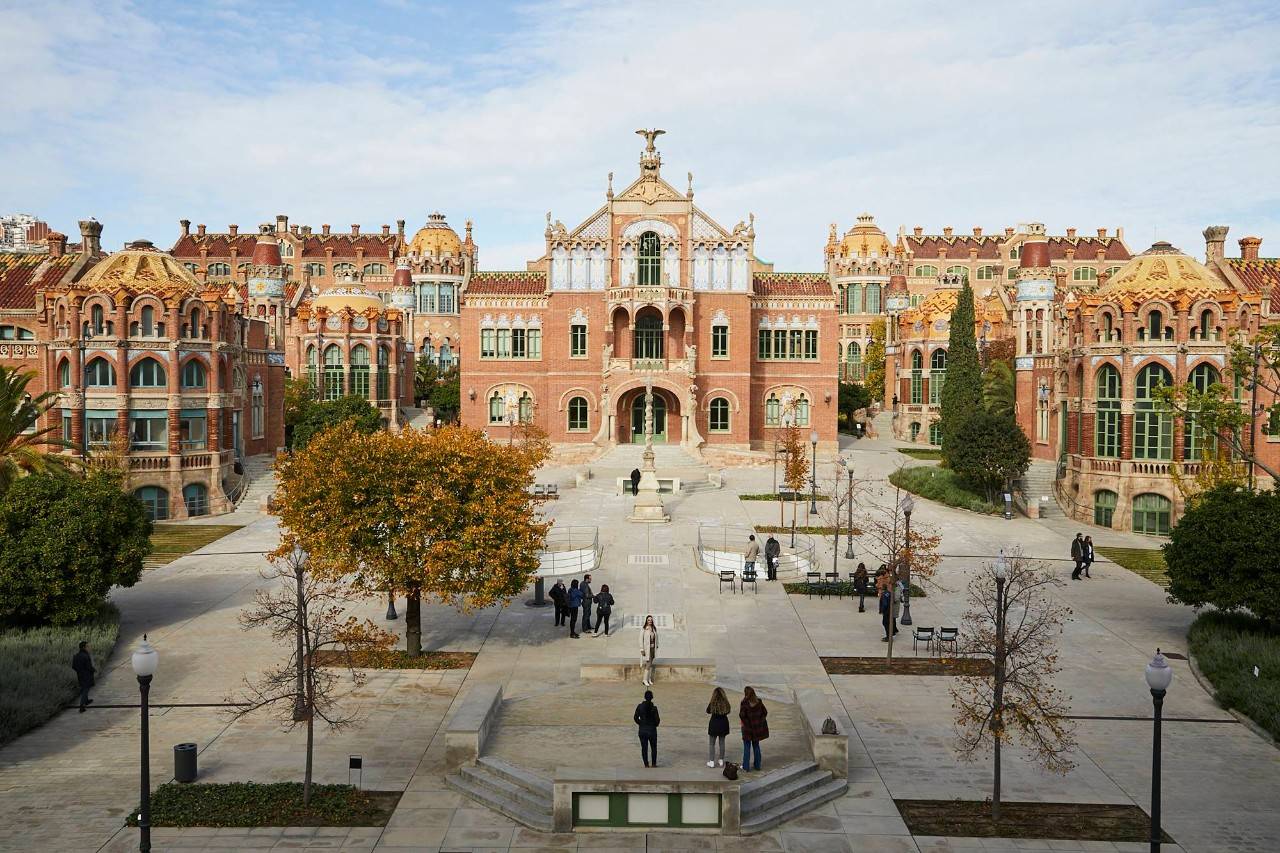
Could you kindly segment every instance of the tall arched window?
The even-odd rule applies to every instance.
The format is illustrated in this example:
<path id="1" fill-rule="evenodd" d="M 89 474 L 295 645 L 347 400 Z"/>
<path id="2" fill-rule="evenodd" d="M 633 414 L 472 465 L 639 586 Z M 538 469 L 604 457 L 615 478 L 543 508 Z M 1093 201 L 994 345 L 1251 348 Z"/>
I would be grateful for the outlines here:
<path id="1" fill-rule="evenodd" d="M 135 491 L 135 495 L 142 503 L 144 507 L 144 513 L 149 520 L 155 521 L 167 519 L 169 514 L 169 503 L 168 494 L 165 489 L 155 486 L 145 486 Z"/>
<path id="2" fill-rule="evenodd" d="M 98 357 L 89 361 L 85 367 L 85 384 L 89 387 L 109 387 L 114 386 L 116 381 L 112 364 L 104 358 Z"/>
<path id="3" fill-rule="evenodd" d="M 1148 340 L 1160 340 L 1164 337 L 1163 316 L 1161 311 L 1152 309 L 1148 314 L 1145 329 L 1145 335 Z"/>
<path id="4" fill-rule="evenodd" d="M 929 444 L 933 446 L 941 446 L 941 431 L 940 422 L 934 421 L 930 423 L 928 432 Z"/>
<path id="5" fill-rule="evenodd" d="M 199 338 L 203 337 L 203 328 L 201 312 L 199 307 L 193 307 L 190 311 L 188 316 L 187 331 L 187 336 L 191 338 Z"/>
<path id="6" fill-rule="evenodd" d="M 520 423 L 533 423 L 533 400 L 527 392 L 521 394 L 518 403 L 518 412 Z"/>
<path id="7" fill-rule="evenodd" d="M 847 359 L 846 378 L 853 381 L 862 381 L 864 377 L 862 362 L 862 353 L 861 348 L 858 342 L 854 341 L 849 344 L 847 350 Z"/>
<path id="8" fill-rule="evenodd" d="M 208 488 L 202 483 L 191 483 L 183 487 L 183 496 L 188 517 L 203 516 L 209 514 Z"/>
<path id="9" fill-rule="evenodd" d="M 182 370 L 180 377 L 182 387 L 192 389 L 206 387 L 206 372 L 204 366 L 200 360 L 194 358 L 184 364 Z"/>
<path id="10" fill-rule="evenodd" d="M 728 432 L 730 428 L 730 406 L 728 400 L 722 397 L 717 397 L 711 401 L 709 409 L 709 431 L 714 432 Z"/>
<path id="11" fill-rule="evenodd" d="M 377 352 L 377 398 L 381 401 L 387 401 L 391 400 L 390 383 L 390 374 L 389 369 L 391 357 L 390 349 L 385 346 L 379 346 Z"/>
<path id="12" fill-rule="evenodd" d="M 658 235 L 651 231 L 646 231 L 640 235 L 639 243 L 637 284 L 642 285 L 661 285 L 661 247 Z"/>
<path id="13" fill-rule="evenodd" d="M 661 318 L 653 313 L 647 313 L 637 318 L 635 325 L 634 340 L 634 357 L 640 359 L 664 359 L 664 338 Z"/>
<path id="14" fill-rule="evenodd" d="M 351 351 L 350 359 L 351 363 L 351 394 L 367 398 L 369 393 L 369 379 L 370 357 L 368 348 L 362 344 L 357 344 Z"/>
<path id="15" fill-rule="evenodd" d="M 877 314 L 881 313 L 881 284 L 870 283 L 866 285 L 865 294 L 865 313 L 870 314 Z"/>
<path id="16" fill-rule="evenodd" d="M 1109 312 L 1104 312 L 1101 316 L 1101 326 L 1099 332 L 1099 337 L 1101 342 L 1112 342 L 1118 340 L 1118 336 L 1114 328 L 1114 316 Z"/>
<path id="17" fill-rule="evenodd" d="M 260 378 L 255 378 L 252 385 L 251 400 L 251 437 L 256 438 L 262 438 L 265 434 L 265 396 L 262 382 Z"/>
<path id="18" fill-rule="evenodd" d="M 1159 364 L 1149 364 L 1138 373 L 1134 409 L 1134 459 L 1168 460 L 1172 458 L 1172 415 L 1168 408 L 1155 399 L 1154 392 L 1157 387 L 1170 384 L 1171 379 L 1169 371 Z"/>
<path id="19" fill-rule="evenodd" d="M 946 350 L 938 349 L 931 354 L 931 362 L 929 396 L 930 405 L 938 405 L 940 402 L 942 389 L 946 379 Z"/>
<path id="20" fill-rule="evenodd" d="M 1194 462 L 1205 455 L 1211 455 L 1217 450 L 1217 437 L 1206 433 L 1204 427 L 1197 423 L 1197 417 L 1192 405 L 1189 405 L 1187 414 L 1184 420 L 1184 448 L 1183 459 Z M 1213 365 L 1202 362 L 1192 370 L 1189 377 L 1189 383 L 1200 393 L 1207 393 L 1212 385 L 1220 383 L 1220 375 Z"/>
<path id="21" fill-rule="evenodd" d="M 139 313 L 139 319 L 131 324 L 130 335 L 134 337 L 153 337 L 157 335 L 157 325 L 155 321 L 155 309 L 150 306 L 144 306 Z"/>
<path id="22" fill-rule="evenodd" d="M 1198 335 L 1199 339 L 1204 340 L 1216 340 L 1217 336 L 1214 321 L 1214 312 L 1210 309 L 1205 309 L 1200 313 Z"/>
<path id="23" fill-rule="evenodd" d="M 95 305 L 91 307 L 90 316 L 90 334 L 95 335 L 102 335 L 106 333 L 105 312 L 101 305 Z"/>
<path id="24" fill-rule="evenodd" d="M 488 422 L 491 424 L 502 424 L 505 420 L 504 398 L 496 391 L 489 397 L 488 414 Z"/>
<path id="25" fill-rule="evenodd" d="M 450 369 L 453 365 L 453 354 L 447 338 L 439 347 L 438 362 L 441 369 Z"/>
<path id="26" fill-rule="evenodd" d="M 67 387 L 71 385 L 71 366 L 69 360 L 63 359 L 59 365 L 59 382 L 61 387 Z"/>
<path id="27" fill-rule="evenodd" d="M 317 351 L 315 346 L 308 346 L 306 353 L 306 367 L 307 377 L 312 387 L 312 392 L 319 388 Z"/>
<path id="28" fill-rule="evenodd" d="M 324 352 L 324 379 L 323 400 L 334 400 L 344 395 L 344 369 L 341 349 L 336 345 L 329 345 Z"/>
<path id="29" fill-rule="evenodd" d="M 810 426 L 810 405 L 806 395 L 801 394 L 794 403 L 795 419 L 795 426 L 800 427 Z"/>
<path id="30" fill-rule="evenodd" d="M 918 405 L 923 402 L 923 356 L 919 350 L 914 350 L 911 356 L 910 393 L 910 403 Z"/>
<path id="31" fill-rule="evenodd" d="M 1118 370 L 1110 365 L 1105 365 L 1099 369 L 1096 378 L 1095 455 L 1099 457 L 1118 458 L 1120 454 L 1121 378 Z"/>
<path id="32" fill-rule="evenodd" d="M 1110 490 L 1102 489 L 1095 492 L 1094 499 L 1094 524 L 1103 527 L 1111 527 L 1118 498 L 1118 494 Z"/>
<path id="33" fill-rule="evenodd" d="M 568 420 L 567 427 L 570 432 L 585 432 L 589 429 L 588 410 L 588 405 L 585 398 L 578 396 L 570 399 L 568 406 Z"/>
<path id="34" fill-rule="evenodd" d="M 1154 493 L 1146 493 L 1135 496 L 1133 500 L 1133 532 L 1154 535 L 1168 535 L 1171 527 L 1172 503 L 1167 497 Z"/>
<path id="35" fill-rule="evenodd" d="M 767 399 L 765 405 L 765 426 L 779 426 L 781 423 L 781 404 L 776 394 L 771 393 Z"/>
<path id="36" fill-rule="evenodd" d="M 154 388 L 166 385 L 167 379 L 164 367 L 157 361 L 151 358 L 143 358 L 132 367 L 130 373 L 130 386 L 136 388 Z"/>

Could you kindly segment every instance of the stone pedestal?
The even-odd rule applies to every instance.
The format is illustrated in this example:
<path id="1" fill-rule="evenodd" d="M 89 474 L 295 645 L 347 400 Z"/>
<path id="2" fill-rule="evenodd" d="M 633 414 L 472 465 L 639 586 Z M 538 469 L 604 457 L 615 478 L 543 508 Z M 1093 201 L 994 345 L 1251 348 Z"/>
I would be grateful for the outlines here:
<path id="1" fill-rule="evenodd" d="M 637 494 L 632 513 L 628 520 L 635 523 L 663 523 L 671 521 L 661 501 L 655 463 L 655 455 L 651 445 L 646 445 L 641 470 L 641 477 L 638 485 Z"/>

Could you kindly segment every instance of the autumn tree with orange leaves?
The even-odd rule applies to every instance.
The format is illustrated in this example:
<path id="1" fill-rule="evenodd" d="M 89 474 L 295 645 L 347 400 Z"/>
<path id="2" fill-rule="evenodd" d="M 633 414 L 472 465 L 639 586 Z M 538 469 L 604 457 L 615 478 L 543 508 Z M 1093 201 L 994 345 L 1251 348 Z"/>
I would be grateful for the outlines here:
<path id="1" fill-rule="evenodd" d="M 312 571 L 323 577 L 345 579 L 360 591 L 397 590 L 406 594 L 406 651 L 413 656 L 422 653 L 421 603 L 424 596 L 466 611 L 508 601 L 534 580 L 549 524 L 542 522 L 530 490 L 535 472 L 550 453 L 545 437 L 529 432 L 514 446 L 489 441 L 480 431 L 464 427 L 362 434 L 346 423 L 320 433 L 302 449 L 278 462 L 275 507 L 285 530 L 278 553 L 288 553 L 296 542 L 311 554 Z"/>

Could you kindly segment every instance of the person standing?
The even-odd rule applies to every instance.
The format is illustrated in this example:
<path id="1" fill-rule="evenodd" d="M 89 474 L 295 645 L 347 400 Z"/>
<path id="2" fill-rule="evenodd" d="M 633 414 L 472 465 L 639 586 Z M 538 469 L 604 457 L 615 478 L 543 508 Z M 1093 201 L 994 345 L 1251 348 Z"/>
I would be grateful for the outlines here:
<path id="1" fill-rule="evenodd" d="M 567 590 L 562 580 L 558 579 L 549 592 L 549 596 L 553 602 L 555 613 L 555 626 L 559 627 L 566 624 L 567 609 Z"/>
<path id="2" fill-rule="evenodd" d="M 760 550 L 754 534 L 749 536 L 749 543 L 744 556 L 744 566 L 743 570 L 744 574 L 755 571 L 755 564 L 759 556 Z"/>
<path id="3" fill-rule="evenodd" d="M 1071 577 L 1074 580 L 1078 580 L 1084 564 L 1084 547 L 1083 534 L 1078 532 L 1071 545 L 1070 553 L 1075 565 Z"/>
<path id="4" fill-rule="evenodd" d="M 660 716 L 657 708 L 653 701 L 653 692 L 646 690 L 644 694 L 644 701 L 637 706 L 633 715 L 633 719 L 638 728 L 638 734 L 641 746 L 643 763 L 645 767 L 656 767 L 658 763 L 657 754 L 657 730 L 660 723 Z"/>
<path id="5" fill-rule="evenodd" d="M 593 636 L 598 636 L 602 625 L 606 638 L 609 634 L 609 622 L 611 609 L 615 602 L 614 598 L 610 592 L 608 584 L 603 584 L 599 593 L 595 595 L 596 611 L 596 626 Z"/>
<path id="6" fill-rule="evenodd" d="M 753 688 L 749 686 L 744 688 L 744 697 L 740 705 L 739 714 L 743 744 L 743 755 L 742 768 L 743 772 L 753 770 L 758 772 L 761 768 L 761 741 L 768 738 L 767 709 L 764 704 L 757 696 Z M 750 758 L 754 755 L 754 767 L 751 766 Z"/>
<path id="7" fill-rule="evenodd" d="M 84 713 L 88 705 L 95 701 L 89 697 L 89 690 L 94 686 L 96 669 L 93 665 L 88 642 L 82 640 L 78 645 L 78 651 L 72 656 L 71 667 L 76 673 L 79 690 L 79 712 Z"/>
<path id="8" fill-rule="evenodd" d="M 1083 545 L 1083 573 L 1085 578 L 1090 578 L 1090 568 L 1095 559 L 1093 542 L 1091 536 L 1086 536 Z"/>
<path id="9" fill-rule="evenodd" d="M 643 683 L 647 686 L 653 686 L 654 664 L 658 647 L 658 634 L 653 616 L 647 615 L 640 636 L 640 652 L 642 660 Z"/>
<path id="10" fill-rule="evenodd" d="M 568 591 L 567 600 L 567 607 L 569 616 L 570 638 L 579 638 L 577 631 L 577 621 L 582 600 L 582 595 L 578 580 L 574 579 L 571 583 Z"/>
<path id="11" fill-rule="evenodd" d="M 708 734 L 709 742 L 707 767 L 716 767 L 716 747 L 718 742 L 719 767 L 724 765 L 725 741 L 730 729 L 728 715 L 732 708 L 722 687 L 715 687 L 706 711 L 710 718 L 708 725 Z"/>
<path id="12" fill-rule="evenodd" d="M 771 534 L 766 541 L 765 550 L 764 550 L 767 568 L 767 581 L 777 581 L 777 571 L 780 555 L 780 542 Z"/>
<path id="13" fill-rule="evenodd" d="M 641 473 L 638 468 L 631 471 L 630 478 L 633 489 L 633 496 L 638 496 L 638 488 L 641 477 Z"/>
<path id="14" fill-rule="evenodd" d="M 582 594 L 582 628 L 583 632 L 591 632 L 591 613 L 594 596 L 591 586 L 591 574 L 586 574 L 580 586 L 580 590 Z"/>
<path id="15" fill-rule="evenodd" d="M 867 570 L 864 563 L 859 563 L 857 568 L 854 573 L 853 581 L 854 589 L 859 597 L 859 612 L 865 612 L 865 598 L 868 592 L 869 578 Z"/>
<path id="16" fill-rule="evenodd" d="M 885 634 L 881 641 L 889 642 L 890 628 L 895 636 L 899 632 L 896 619 L 896 611 L 900 603 L 895 601 L 892 591 L 892 580 L 882 579 L 879 597 L 879 611 L 881 615 Z"/>

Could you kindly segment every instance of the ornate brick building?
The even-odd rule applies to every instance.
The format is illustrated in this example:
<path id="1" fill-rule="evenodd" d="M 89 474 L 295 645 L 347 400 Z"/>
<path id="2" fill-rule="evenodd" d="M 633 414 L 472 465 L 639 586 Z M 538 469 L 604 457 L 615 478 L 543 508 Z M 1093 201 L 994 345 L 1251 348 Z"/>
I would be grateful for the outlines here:
<path id="1" fill-rule="evenodd" d="M 609 445 L 643 440 L 643 390 L 649 381 L 655 388 L 655 439 L 695 450 L 706 447 L 744 448 L 768 446 L 788 417 L 828 446 L 835 442 L 837 336 L 835 295 L 827 274 L 779 273 L 754 256 L 754 216 L 725 229 L 693 203 L 692 174 L 683 192 L 661 177 L 661 156 L 652 141 L 659 131 L 649 131 L 638 178 L 617 194 L 609 184 L 604 205 L 572 229 L 548 217 L 544 255 L 517 272 L 473 272 L 463 296 L 462 419 L 496 437 L 505 436 L 515 420 L 533 420 L 548 430 L 554 443 Z"/>

